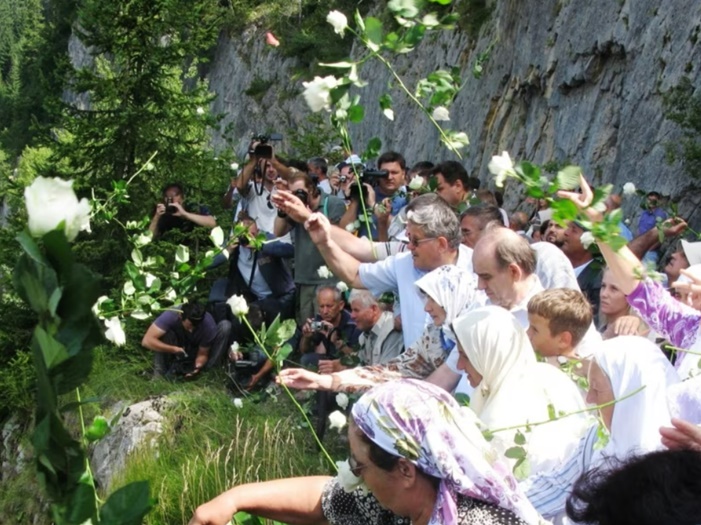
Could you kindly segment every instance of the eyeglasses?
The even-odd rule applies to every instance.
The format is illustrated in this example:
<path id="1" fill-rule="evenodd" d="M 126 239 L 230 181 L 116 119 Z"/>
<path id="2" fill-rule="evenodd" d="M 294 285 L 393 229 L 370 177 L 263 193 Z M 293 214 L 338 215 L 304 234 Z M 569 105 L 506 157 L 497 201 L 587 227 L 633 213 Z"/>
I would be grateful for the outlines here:
<path id="1" fill-rule="evenodd" d="M 360 477 L 362 470 L 368 466 L 367 464 L 361 464 L 351 455 L 348 459 L 348 463 L 352 474 L 356 477 Z"/>
<path id="2" fill-rule="evenodd" d="M 408 241 L 408 245 L 409 247 L 413 247 L 415 248 L 424 243 L 430 241 L 437 239 L 437 237 L 433 237 L 429 238 L 419 239 L 410 238 Z"/>

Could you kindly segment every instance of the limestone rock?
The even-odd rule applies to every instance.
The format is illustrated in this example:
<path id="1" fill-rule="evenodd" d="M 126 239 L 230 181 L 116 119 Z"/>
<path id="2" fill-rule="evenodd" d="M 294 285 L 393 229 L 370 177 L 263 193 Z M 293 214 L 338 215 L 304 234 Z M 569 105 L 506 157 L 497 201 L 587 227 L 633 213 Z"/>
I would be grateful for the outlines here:
<path id="1" fill-rule="evenodd" d="M 130 453 L 141 447 L 147 447 L 157 453 L 158 438 L 163 431 L 164 411 L 170 404 L 169 398 L 161 396 L 131 405 L 125 408 L 125 404 L 121 402 L 113 406 L 108 412 L 108 419 L 123 410 L 118 422 L 107 436 L 98 442 L 91 452 L 91 467 L 97 483 L 103 489 L 108 489 L 114 477 L 123 468 Z"/>

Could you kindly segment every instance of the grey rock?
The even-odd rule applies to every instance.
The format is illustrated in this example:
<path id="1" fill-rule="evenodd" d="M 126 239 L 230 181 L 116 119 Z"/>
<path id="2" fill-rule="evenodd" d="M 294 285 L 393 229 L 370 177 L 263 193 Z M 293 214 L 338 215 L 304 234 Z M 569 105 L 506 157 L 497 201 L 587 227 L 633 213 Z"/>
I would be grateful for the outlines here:
<path id="1" fill-rule="evenodd" d="M 116 404 L 108 410 L 106 417 L 113 417 L 121 412 L 121 416 L 108 435 L 97 443 L 91 451 L 90 458 L 91 467 L 95 478 L 99 486 L 104 490 L 108 489 L 115 475 L 123 469 L 130 454 L 139 448 L 146 447 L 153 450 L 154 454 L 158 453 L 158 438 L 163 431 L 164 412 L 171 402 L 167 397 L 158 397 L 127 406 L 122 402 Z"/>

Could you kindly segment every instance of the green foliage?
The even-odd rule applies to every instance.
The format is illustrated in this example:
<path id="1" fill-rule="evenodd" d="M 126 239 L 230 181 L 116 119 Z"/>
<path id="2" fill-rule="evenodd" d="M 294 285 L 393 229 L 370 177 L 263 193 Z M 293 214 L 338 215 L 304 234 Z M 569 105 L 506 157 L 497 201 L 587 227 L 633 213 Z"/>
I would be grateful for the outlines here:
<path id="1" fill-rule="evenodd" d="M 689 77 L 683 77 L 679 84 L 665 93 L 663 98 L 666 118 L 679 125 L 682 131 L 682 140 L 666 144 L 668 159 L 670 163 L 679 161 L 688 174 L 694 178 L 701 178 L 701 94 L 694 95 L 695 89 Z"/>
<path id="2" fill-rule="evenodd" d="M 264 79 L 260 76 L 256 76 L 252 81 L 248 89 L 244 91 L 244 93 L 255 100 L 260 103 L 265 95 L 273 85 L 273 81 Z"/>
<path id="3" fill-rule="evenodd" d="M 298 158 L 307 159 L 320 155 L 328 158 L 331 163 L 336 163 L 345 159 L 343 152 L 340 148 L 341 138 L 337 130 L 329 124 L 328 119 L 318 113 L 313 113 L 300 126 L 287 129 L 287 135 L 290 139 L 291 149 L 291 153 Z"/>
<path id="4" fill-rule="evenodd" d="M 455 12 L 459 15 L 458 22 L 458 26 L 472 38 L 475 39 L 479 36 L 479 32 L 484 24 L 489 21 L 495 6 L 495 4 L 486 0 L 458 0 L 455 5 Z"/>

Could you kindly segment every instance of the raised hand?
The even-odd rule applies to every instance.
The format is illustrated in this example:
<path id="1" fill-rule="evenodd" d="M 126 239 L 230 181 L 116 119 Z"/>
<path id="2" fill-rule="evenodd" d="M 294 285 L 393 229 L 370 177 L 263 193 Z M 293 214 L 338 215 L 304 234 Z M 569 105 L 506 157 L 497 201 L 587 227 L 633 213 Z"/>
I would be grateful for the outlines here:
<path id="1" fill-rule="evenodd" d="M 284 385 L 290 388 L 301 390 L 330 390 L 332 385 L 332 378 L 328 375 L 321 375 L 305 369 L 299 368 L 281 370 L 276 379 L 277 383 Z"/>
<path id="2" fill-rule="evenodd" d="M 305 221 L 305 228 L 308 232 L 312 240 L 316 244 L 327 244 L 330 238 L 331 225 L 327 217 L 326 217 L 321 213 L 314 213 Z"/>

